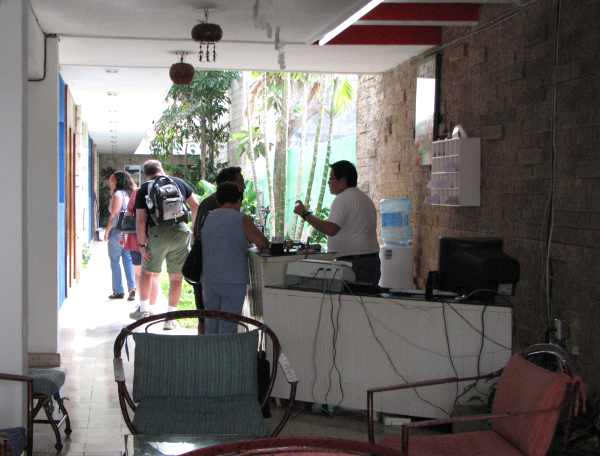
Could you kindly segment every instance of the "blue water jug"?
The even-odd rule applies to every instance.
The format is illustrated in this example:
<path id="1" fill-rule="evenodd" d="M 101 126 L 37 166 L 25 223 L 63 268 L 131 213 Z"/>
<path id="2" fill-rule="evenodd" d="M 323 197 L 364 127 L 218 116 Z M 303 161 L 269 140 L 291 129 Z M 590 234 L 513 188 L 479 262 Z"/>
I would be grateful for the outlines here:
<path id="1" fill-rule="evenodd" d="M 381 234 L 385 245 L 410 245 L 412 242 L 412 230 L 410 222 L 411 208 L 411 202 L 407 197 L 393 199 L 383 199 L 380 201 L 381 223 Z"/>

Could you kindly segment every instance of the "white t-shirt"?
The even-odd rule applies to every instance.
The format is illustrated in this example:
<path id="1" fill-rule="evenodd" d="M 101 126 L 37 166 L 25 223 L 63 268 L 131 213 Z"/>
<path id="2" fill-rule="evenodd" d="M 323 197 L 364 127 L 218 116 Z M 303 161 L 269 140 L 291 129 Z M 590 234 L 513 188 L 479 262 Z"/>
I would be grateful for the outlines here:
<path id="1" fill-rule="evenodd" d="M 328 251 L 335 252 L 340 256 L 369 254 L 379 252 L 379 246 L 377 240 L 377 216 L 375 207 L 370 197 L 355 187 L 348 187 L 334 199 L 328 221 L 338 225 L 340 229 L 336 236 L 328 236 Z"/>

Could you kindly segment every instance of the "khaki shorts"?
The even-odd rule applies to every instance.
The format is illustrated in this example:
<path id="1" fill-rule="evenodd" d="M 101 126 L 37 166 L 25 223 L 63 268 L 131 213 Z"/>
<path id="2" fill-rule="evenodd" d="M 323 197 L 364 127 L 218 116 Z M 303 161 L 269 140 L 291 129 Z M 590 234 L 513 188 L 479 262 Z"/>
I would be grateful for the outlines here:
<path id="1" fill-rule="evenodd" d="M 148 232 L 148 245 L 147 249 L 151 256 L 149 260 L 143 260 L 143 269 L 155 273 L 161 272 L 162 263 L 166 260 L 168 273 L 180 273 L 189 251 L 190 245 L 190 230 L 186 223 L 180 223 L 176 225 L 162 225 L 149 227 Z"/>

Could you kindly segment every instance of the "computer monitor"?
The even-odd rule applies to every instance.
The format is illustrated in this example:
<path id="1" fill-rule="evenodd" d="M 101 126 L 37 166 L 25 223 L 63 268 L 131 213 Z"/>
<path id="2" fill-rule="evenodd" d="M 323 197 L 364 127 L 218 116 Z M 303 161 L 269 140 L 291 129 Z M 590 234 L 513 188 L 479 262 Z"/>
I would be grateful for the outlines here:
<path id="1" fill-rule="evenodd" d="M 466 295 L 476 290 L 492 290 L 493 292 L 480 292 L 476 298 L 492 298 L 494 294 L 513 295 L 520 275 L 520 267 L 518 261 L 510 257 L 503 252 L 503 240 L 498 238 L 455 238 L 445 237 L 440 239 L 438 289 Z"/>

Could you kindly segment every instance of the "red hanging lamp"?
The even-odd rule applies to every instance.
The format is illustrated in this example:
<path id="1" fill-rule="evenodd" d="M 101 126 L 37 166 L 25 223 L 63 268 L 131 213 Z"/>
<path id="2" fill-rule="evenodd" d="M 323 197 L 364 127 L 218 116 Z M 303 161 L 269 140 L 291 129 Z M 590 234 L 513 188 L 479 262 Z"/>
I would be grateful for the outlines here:
<path id="1" fill-rule="evenodd" d="M 180 61 L 172 65 L 169 70 L 169 74 L 170 78 L 174 84 L 179 85 L 187 85 L 191 83 L 194 77 L 195 72 L 195 68 L 190 64 L 183 61 L 185 55 L 190 52 L 184 51 L 176 51 L 175 53 L 180 56 Z"/>

